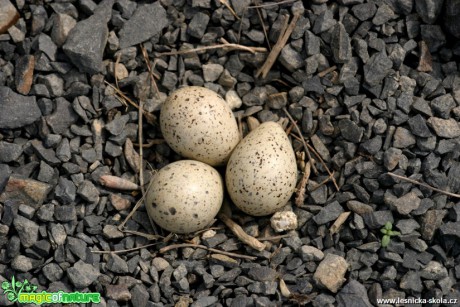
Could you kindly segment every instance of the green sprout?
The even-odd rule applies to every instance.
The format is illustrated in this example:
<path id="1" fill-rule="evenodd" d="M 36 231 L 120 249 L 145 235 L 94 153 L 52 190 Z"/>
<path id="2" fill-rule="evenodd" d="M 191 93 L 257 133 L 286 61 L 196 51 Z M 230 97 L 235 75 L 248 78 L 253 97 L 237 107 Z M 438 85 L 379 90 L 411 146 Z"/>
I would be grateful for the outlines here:
<path id="1" fill-rule="evenodd" d="M 392 236 L 399 236 L 400 234 L 400 232 L 392 230 L 392 223 L 388 221 L 382 229 L 380 230 L 383 235 L 381 245 L 384 248 L 386 248 L 389 244 Z"/>

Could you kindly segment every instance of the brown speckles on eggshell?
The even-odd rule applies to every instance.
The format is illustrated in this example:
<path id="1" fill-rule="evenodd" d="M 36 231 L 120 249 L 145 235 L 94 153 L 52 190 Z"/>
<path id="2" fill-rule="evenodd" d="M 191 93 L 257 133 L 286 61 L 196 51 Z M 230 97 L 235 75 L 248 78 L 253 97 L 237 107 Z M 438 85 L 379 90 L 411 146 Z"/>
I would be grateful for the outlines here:
<path id="1" fill-rule="evenodd" d="M 200 230 L 212 222 L 220 209 L 222 203 L 224 191 L 223 181 L 219 173 L 210 166 L 198 161 L 187 160 L 183 160 L 172 163 L 158 171 L 152 179 L 151 187 L 148 191 L 146 197 L 147 211 L 150 217 L 161 227 L 169 231 L 180 233 L 189 233 Z M 164 185 L 165 181 L 169 184 Z"/>
<path id="2" fill-rule="evenodd" d="M 294 191 L 297 178 L 297 169 L 294 151 L 283 129 L 277 123 L 271 122 L 267 122 L 262 124 L 243 139 L 238 145 L 233 152 L 228 163 L 226 173 L 226 183 L 228 192 L 235 205 L 245 212 L 251 215 L 260 216 L 271 214 L 285 205 L 292 195 Z"/>
<path id="3" fill-rule="evenodd" d="M 211 90 L 201 87 L 192 86 L 179 89 L 169 96 L 163 105 L 160 116 L 160 125 L 163 136 L 170 147 L 175 151 L 181 155 L 188 158 L 195 159 L 213 166 L 222 165 L 227 161 L 232 151 L 239 142 L 239 134 L 236 121 L 230 108 L 225 101 L 216 93 Z"/>

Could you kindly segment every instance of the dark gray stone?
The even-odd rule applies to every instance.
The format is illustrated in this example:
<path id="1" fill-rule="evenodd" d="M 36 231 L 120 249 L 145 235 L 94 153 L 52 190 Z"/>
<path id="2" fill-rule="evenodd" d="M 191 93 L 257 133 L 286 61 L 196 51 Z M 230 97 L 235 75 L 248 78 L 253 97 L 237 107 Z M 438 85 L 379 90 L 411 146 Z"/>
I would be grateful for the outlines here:
<path id="1" fill-rule="evenodd" d="M 22 146 L 12 143 L 1 141 L 0 142 L 0 162 L 8 163 L 14 161 L 16 161 L 21 155 L 23 151 Z"/>
<path id="2" fill-rule="evenodd" d="M 352 56 L 352 51 L 351 47 L 350 38 L 343 24 L 339 22 L 334 27 L 332 39 L 331 43 L 331 47 L 333 52 L 334 61 L 337 63 L 345 63 L 349 61 Z"/>
<path id="3" fill-rule="evenodd" d="M 453 108 L 457 106 L 451 94 L 447 94 L 437 97 L 430 102 L 430 105 L 433 111 L 435 116 L 438 116 L 444 119 L 446 119 L 450 118 L 450 114 Z"/>
<path id="4" fill-rule="evenodd" d="M 382 25 L 386 23 L 390 20 L 396 17 L 391 7 L 384 3 L 378 8 L 376 13 L 372 21 L 373 23 L 374 24 L 378 26 Z"/>
<path id="5" fill-rule="evenodd" d="M 103 67 L 102 60 L 105 47 L 108 37 L 108 30 L 107 23 L 110 19 L 112 14 L 112 7 L 115 0 L 103 0 L 98 6 L 93 15 L 86 19 L 78 22 L 72 30 L 71 30 L 63 47 L 65 53 L 76 67 L 82 72 L 93 74 L 100 72 Z"/>
<path id="6" fill-rule="evenodd" d="M 338 124 L 342 137 L 347 140 L 354 143 L 358 143 L 361 141 L 364 131 L 364 129 L 356 124 L 356 123 L 348 119 L 342 119 L 344 120 L 340 120 Z"/>
<path id="7" fill-rule="evenodd" d="M 376 13 L 377 9 L 376 5 L 372 2 L 368 2 L 370 3 L 364 3 L 356 5 L 354 5 L 351 9 L 356 18 L 357 18 L 361 21 L 364 21 L 369 19 L 373 17 Z"/>
<path id="8" fill-rule="evenodd" d="M 97 203 L 99 200 L 99 191 L 91 181 L 87 180 L 84 180 L 78 187 L 77 194 L 82 198 L 87 201 L 91 203 Z"/>
<path id="9" fill-rule="evenodd" d="M 365 223 L 369 228 L 373 229 L 382 228 L 386 223 L 387 222 L 391 222 L 392 224 L 394 220 L 393 217 L 392 212 L 388 210 L 383 210 L 385 211 L 376 211 L 368 213 L 366 213 L 362 215 Z"/>
<path id="10" fill-rule="evenodd" d="M 77 190 L 73 182 L 61 176 L 59 179 L 59 182 L 55 190 L 55 198 L 63 204 L 69 204 L 74 202 L 75 200 L 76 194 L 76 190 Z"/>
<path id="11" fill-rule="evenodd" d="M 70 237 L 71 236 L 67 237 L 67 241 L 66 248 L 67 248 L 76 256 L 80 259 L 84 261 L 86 260 L 87 254 L 86 255 L 87 244 L 82 240 L 78 238 Z"/>
<path id="12" fill-rule="evenodd" d="M 13 219 L 13 224 L 17 232 L 20 239 L 22 245 L 27 248 L 33 246 L 37 242 L 38 238 L 38 234 L 39 226 L 34 222 L 22 216 L 18 215 Z"/>
<path id="13" fill-rule="evenodd" d="M 291 72 L 293 72 L 296 70 L 300 68 L 304 65 L 304 61 L 302 57 L 299 52 L 292 48 L 291 44 L 287 44 L 282 50 L 280 56 L 279 55 L 279 60 L 283 66 Z"/>
<path id="14" fill-rule="evenodd" d="M 432 135 L 426 123 L 425 119 L 422 115 L 418 114 L 409 118 L 408 123 L 412 133 L 416 136 L 422 137 L 426 138 L 431 136 Z"/>
<path id="15" fill-rule="evenodd" d="M 66 271 L 67 276 L 72 284 L 78 289 L 82 289 L 92 284 L 99 277 L 100 273 L 98 269 L 94 266 L 83 262 L 80 260 L 76 263 Z"/>
<path id="16" fill-rule="evenodd" d="M 42 159 L 47 163 L 52 166 L 56 166 L 60 164 L 61 161 L 57 158 L 55 153 L 53 149 L 49 148 L 45 148 L 40 140 L 33 140 L 30 142 L 35 153 Z"/>
<path id="17" fill-rule="evenodd" d="M 460 8 L 459 1 L 457 0 L 446 0 L 445 3 L 445 8 L 443 17 L 444 21 L 444 24 L 447 30 L 454 36 L 458 38 L 460 38 Z"/>
<path id="18" fill-rule="evenodd" d="M 384 52 L 380 52 L 371 56 L 369 60 L 364 66 L 364 77 L 367 84 L 371 86 L 375 86 L 381 83 L 386 76 L 387 76 L 391 69 L 393 65 L 393 63 Z"/>
<path id="19" fill-rule="evenodd" d="M 17 94 L 8 87 L 0 86 L 0 129 L 13 129 L 22 127 L 31 124 L 40 118 L 41 112 L 37 104 L 34 96 L 25 96 Z"/>
<path id="20" fill-rule="evenodd" d="M 4 189 L 7 184 L 11 171 L 8 165 L 6 164 L 1 164 L 0 162 L 0 194 L 2 193 Z"/>
<path id="21" fill-rule="evenodd" d="M 52 282 L 61 280 L 63 276 L 64 272 L 60 266 L 58 264 L 54 263 L 50 263 L 46 265 L 42 268 L 43 275 L 48 279 L 48 280 Z"/>
<path id="22" fill-rule="evenodd" d="M 203 296 L 199 298 L 189 306 L 193 307 L 205 307 L 212 306 L 218 302 L 218 297 L 214 296 Z"/>
<path id="23" fill-rule="evenodd" d="M 418 0 L 416 1 L 415 2 L 415 7 L 417 12 L 423 21 L 428 24 L 432 24 L 436 21 L 439 16 L 441 12 L 444 0 Z"/>
<path id="24" fill-rule="evenodd" d="M 133 306 L 147 306 L 147 305 L 149 298 L 149 294 L 147 290 L 143 284 L 138 284 L 133 287 L 130 291 L 132 299 L 131 300 Z"/>
<path id="25" fill-rule="evenodd" d="M 313 33 L 318 34 L 319 34 L 326 31 L 330 29 L 335 25 L 337 21 L 334 18 L 333 13 L 331 10 L 327 9 L 322 12 L 319 15 L 316 19 L 313 28 Z"/>
<path id="26" fill-rule="evenodd" d="M 46 121 L 51 128 L 54 133 L 58 134 L 62 134 L 73 124 L 77 121 L 79 117 L 74 111 L 72 106 L 70 102 L 63 98 L 56 98 L 55 103 L 56 107 L 54 112 L 50 115 L 46 117 Z"/>
<path id="27" fill-rule="evenodd" d="M 342 206 L 336 201 L 333 201 L 320 210 L 320 212 L 316 215 L 313 218 L 316 224 L 321 225 L 322 225 L 331 221 L 335 220 L 344 211 Z"/>
<path id="28" fill-rule="evenodd" d="M 76 220 L 76 210 L 74 205 L 64 205 L 62 206 L 56 206 L 54 209 L 54 216 L 57 221 L 65 222 L 69 222 L 75 220 Z"/>
<path id="29" fill-rule="evenodd" d="M 203 36 L 205 32 L 210 19 L 210 18 L 207 14 L 200 12 L 198 12 L 198 13 L 194 15 L 192 19 L 188 25 L 187 32 L 190 36 L 201 39 Z"/>
<path id="30" fill-rule="evenodd" d="M 252 279 L 256 281 L 273 281 L 277 278 L 277 274 L 278 275 L 276 271 L 268 267 L 264 266 L 259 266 L 261 267 L 255 267 L 251 268 L 248 272 L 248 276 Z"/>
<path id="31" fill-rule="evenodd" d="M 344 286 L 337 295 L 336 298 L 338 306 L 345 307 L 371 307 L 372 305 L 369 300 L 367 292 L 365 287 L 359 282 L 355 280 L 352 280 Z"/>
<path id="32" fill-rule="evenodd" d="M 439 25 L 421 25 L 420 27 L 421 35 L 422 39 L 427 43 L 430 52 L 433 53 L 437 52 L 440 48 L 446 44 L 446 38 L 442 29 Z"/>
<path id="33" fill-rule="evenodd" d="M 305 51 L 309 57 L 310 56 L 315 55 L 320 53 L 320 38 L 311 32 L 307 30 L 308 31 L 305 31 L 304 43 L 304 47 Z"/>
<path id="34" fill-rule="evenodd" d="M 111 271 L 115 273 L 122 274 L 128 273 L 129 272 L 128 265 L 125 260 L 124 260 L 119 256 L 115 254 L 110 254 L 109 259 L 107 263 L 107 268 Z"/>
<path id="35" fill-rule="evenodd" d="M 135 45 L 145 41 L 153 37 L 159 37 L 163 29 L 168 25 L 168 21 L 165 10 L 159 1 L 152 4 L 139 5 L 133 15 L 123 26 L 119 33 L 120 48 L 121 49 Z"/>
<path id="36" fill-rule="evenodd" d="M 460 222 L 448 222 L 444 224 L 439 228 L 442 236 L 453 236 L 457 238 L 457 240 L 460 239 Z"/>

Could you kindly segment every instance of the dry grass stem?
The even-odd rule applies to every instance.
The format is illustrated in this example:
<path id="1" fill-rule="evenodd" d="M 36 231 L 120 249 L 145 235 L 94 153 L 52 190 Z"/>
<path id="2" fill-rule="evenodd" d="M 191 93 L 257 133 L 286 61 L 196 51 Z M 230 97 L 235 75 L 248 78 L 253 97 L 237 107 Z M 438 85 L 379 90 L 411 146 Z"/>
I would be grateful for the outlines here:
<path id="1" fill-rule="evenodd" d="M 263 53 L 267 52 L 267 49 L 263 47 L 255 47 L 245 46 L 238 44 L 230 43 L 225 43 L 216 45 L 206 46 L 190 49 L 177 51 L 165 52 L 159 54 L 160 56 L 189 54 L 190 53 L 195 53 L 208 50 L 219 49 L 228 49 L 228 51 L 232 50 L 236 50 L 247 51 L 251 53 Z"/>
<path id="2" fill-rule="evenodd" d="M 140 107 L 135 103 L 119 89 L 108 82 L 106 81 L 104 81 L 107 85 L 114 89 L 119 97 L 120 98 L 121 98 L 126 102 L 127 102 L 133 106 L 137 109 Z M 125 102 L 124 104 L 126 104 Z"/>
<path id="3" fill-rule="evenodd" d="M 155 242 L 157 243 L 146 244 L 146 245 L 133 248 L 120 250 L 114 251 L 91 251 L 91 253 L 98 254 L 117 254 L 130 252 L 153 246 L 160 244 L 162 242 Z"/>
<path id="4" fill-rule="evenodd" d="M 302 134 L 300 129 L 297 124 L 292 117 L 285 107 L 283 107 L 283 110 L 288 117 L 291 122 L 296 130 L 299 136 L 298 140 L 303 144 L 304 150 L 310 162 L 311 167 L 316 176 L 318 173 L 318 172 L 313 162 L 312 163 L 312 158 L 306 142 Z M 293 135 L 294 137 L 294 134 L 290 134 Z"/>
<path id="5" fill-rule="evenodd" d="M 100 183 L 105 186 L 109 188 L 120 190 L 125 190 L 129 191 L 138 190 L 140 189 L 139 185 L 128 180 L 116 176 L 108 175 L 102 175 L 99 180 Z"/>
<path id="6" fill-rule="evenodd" d="M 328 68 L 318 73 L 318 76 L 322 78 L 323 77 L 327 75 L 327 74 L 336 70 L 337 68 L 338 67 L 334 65 L 334 66 Z"/>
<path id="7" fill-rule="evenodd" d="M 339 231 L 341 227 L 351 213 L 350 211 L 346 212 L 341 213 L 330 228 L 330 234 L 331 236 Z"/>
<path id="8" fill-rule="evenodd" d="M 247 234 L 241 227 L 225 214 L 223 212 L 219 212 L 218 217 L 238 238 L 241 241 L 245 244 L 259 251 L 261 251 L 265 249 L 265 244 L 261 242 L 255 238 Z"/>
<path id="9" fill-rule="evenodd" d="M 141 188 L 142 196 L 145 197 L 144 181 L 143 166 L 143 115 L 142 117 L 143 111 L 143 102 L 144 101 L 140 100 L 139 108 L 138 121 L 138 136 L 139 144 L 141 144 L 141 146 L 139 146 L 139 183 Z"/>
<path id="10" fill-rule="evenodd" d="M 227 7 L 227 9 L 231 12 L 233 16 L 239 20 L 240 20 L 240 18 L 233 9 L 228 2 L 228 0 L 220 0 L 220 3 Z"/>
<path id="11" fill-rule="evenodd" d="M 136 231 L 130 230 L 123 230 L 122 232 L 131 234 L 143 237 L 149 240 L 156 240 L 163 239 L 165 238 L 159 235 L 150 234 Z"/>
<path id="12" fill-rule="evenodd" d="M 181 244 L 177 244 L 169 245 L 160 249 L 158 253 L 165 253 L 169 251 L 170 250 L 187 247 L 204 249 L 209 251 L 212 252 L 224 255 L 231 257 L 245 259 L 251 260 L 255 260 L 258 258 L 257 257 L 238 254 L 224 251 L 212 248 L 202 245 L 187 243 L 183 243 Z"/>
<path id="13" fill-rule="evenodd" d="M 154 91 L 156 97 L 159 98 L 159 90 L 156 83 L 153 70 L 154 68 L 155 67 L 152 68 L 150 64 L 150 60 L 146 50 L 144 46 L 141 43 L 141 49 L 143 56 L 145 62 L 148 70 L 151 81 L 151 86 L 153 87 Z M 156 63 L 155 61 L 154 64 Z"/>
<path id="14" fill-rule="evenodd" d="M 121 53 L 119 53 L 116 59 L 116 61 L 114 67 L 114 77 L 117 89 L 118 87 L 119 89 L 118 81 L 117 70 L 121 56 Z"/>
<path id="15" fill-rule="evenodd" d="M 296 190 L 296 195 L 295 202 L 296 206 L 299 206 L 304 204 L 305 197 L 306 191 L 306 187 L 311 171 L 311 163 L 309 160 L 306 164 L 304 169 L 302 178 L 298 185 L 297 189 Z"/>
<path id="16" fill-rule="evenodd" d="M 286 1 L 276 2 L 268 3 L 259 5 L 251 6 L 247 7 L 250 8 L 265 8 L 267 7 L 280 5 L 292 3 L 298 1 L 296 0 L 284 0 Z"/>
<path id="17" fill-rule="evenodd" d="M 265 39 L 267 43 L 268 49 L 271 51 L 272 48 L 269 40 L 267 32 L 262 15 L 259 8 L 256 8 L 257 12 L 262 28 L 265 38 Z"/>
<path id="18" fill-rule="evenodd" d="M 460 198 L 460 194 L 457 194 L 439 189 L 435 187 L 433 187 L 425 183 L 412 179 L 389 172 L 387 174 L 393 177 L 409 182 L 414 184 L 419 185 L 432 190 L 443 194 L 449 196 L 456 198 Z"/>
<path id="19" fill-rule="evenodd" d="M 282 239 L 282 238 L 291 237 L 291 234 L 284 234 L 282 235 L 267 237 L 256 238 L 260 241 L 276 241 Z"/>
<path id="20" fill-rule="evenodd" d="M 293 31 L 300 16 L 297 12 L 293 17 L 289 25 L 287 25 L 288 21 L 288 16 L 285 16 L 284 24 L 281 30 L 280 35 L 276 43 L 273 47 L 266 60 L 262 66 L 258 69 L 256 73 L 256 77 L 262 76 L 262 78 L 265 78 L 278 57 L 281 51 L 286 44 L 292 32 Z"/>
<path id="21" fill-rule="evenodd" d="M 328 177 L 318 184 L 313 188 L 309 191 L 312 192 L 318 189 L 322 186 L 328 182 L 333 178 L 334 178 L 335 173 L 333 170 L 332 172 Z"/>
<path id="22" fill-rule="evenodd" d="M 124 226 L 126 223 L 134 214 L 141 205 L 143 201 L 144 197 L 143 195 L 136 203 L 136 204 L 120 225 L 118 227 L 119 230 L 122 231 L 123 231 Z"/>
<path id="23" fill-rule="evenodd" d="M 339 191 L 340 190 L 334 176 L 334 173 L 330 171 L 323 159 L 321 157 L 316 151 L 313 147 L 308 144 L 306 144 L 307 146 L 313 153 L 315 155 L 326 170 L 330 177 L 337 191 Z"/>

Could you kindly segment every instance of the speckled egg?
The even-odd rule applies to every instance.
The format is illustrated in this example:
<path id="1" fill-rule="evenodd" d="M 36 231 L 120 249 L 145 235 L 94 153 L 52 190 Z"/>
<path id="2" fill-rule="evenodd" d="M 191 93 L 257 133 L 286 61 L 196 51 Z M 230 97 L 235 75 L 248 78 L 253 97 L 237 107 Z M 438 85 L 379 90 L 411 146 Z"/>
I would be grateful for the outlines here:
<path id="1" fill-rule="evenodd" d="M 212 167 L 199 161 L 187 160 L 181 160 L 167 165 L 158 171 L 153 178 L 149 189 L 146 196 L 146 203 L 147 211 L 152 220 L 161 227 L 169 231 L 182 234 L 194 232 L 203 229 L 211 223 L 219 211 L 223 201 L 224 187 L 223 181 L 219 173 Z"/>
<path id="2" fill-rule="evenodd" d="M 163 136 L 167 143 L 171 148 L 182 156 L 203 162 L 213 166 L 222 165 L 226 163 L 232 151 L 238 143 L 240 139 L 236 120 L 230 108 L 222 97 L 213 91 L 202 87 L 192 86 L 179 89 L 170 94 L 162 107 L 160 117 L 160 125 Z"/>
<path id="3" fill-rule="evenodd" d="M 266 122 L 248 134 L 238 145 L 233 152 L 228 162 L 226 170 L 226 184 L 229 195 L 236 206 L 246 213 L 255 216 L 262 216 L 271 214 L 286 205 L 295 190 L 297 178 L 297 169 L 295 155 L 290 142 L 285 132 L 280 125 L 274 122 Z"/>

